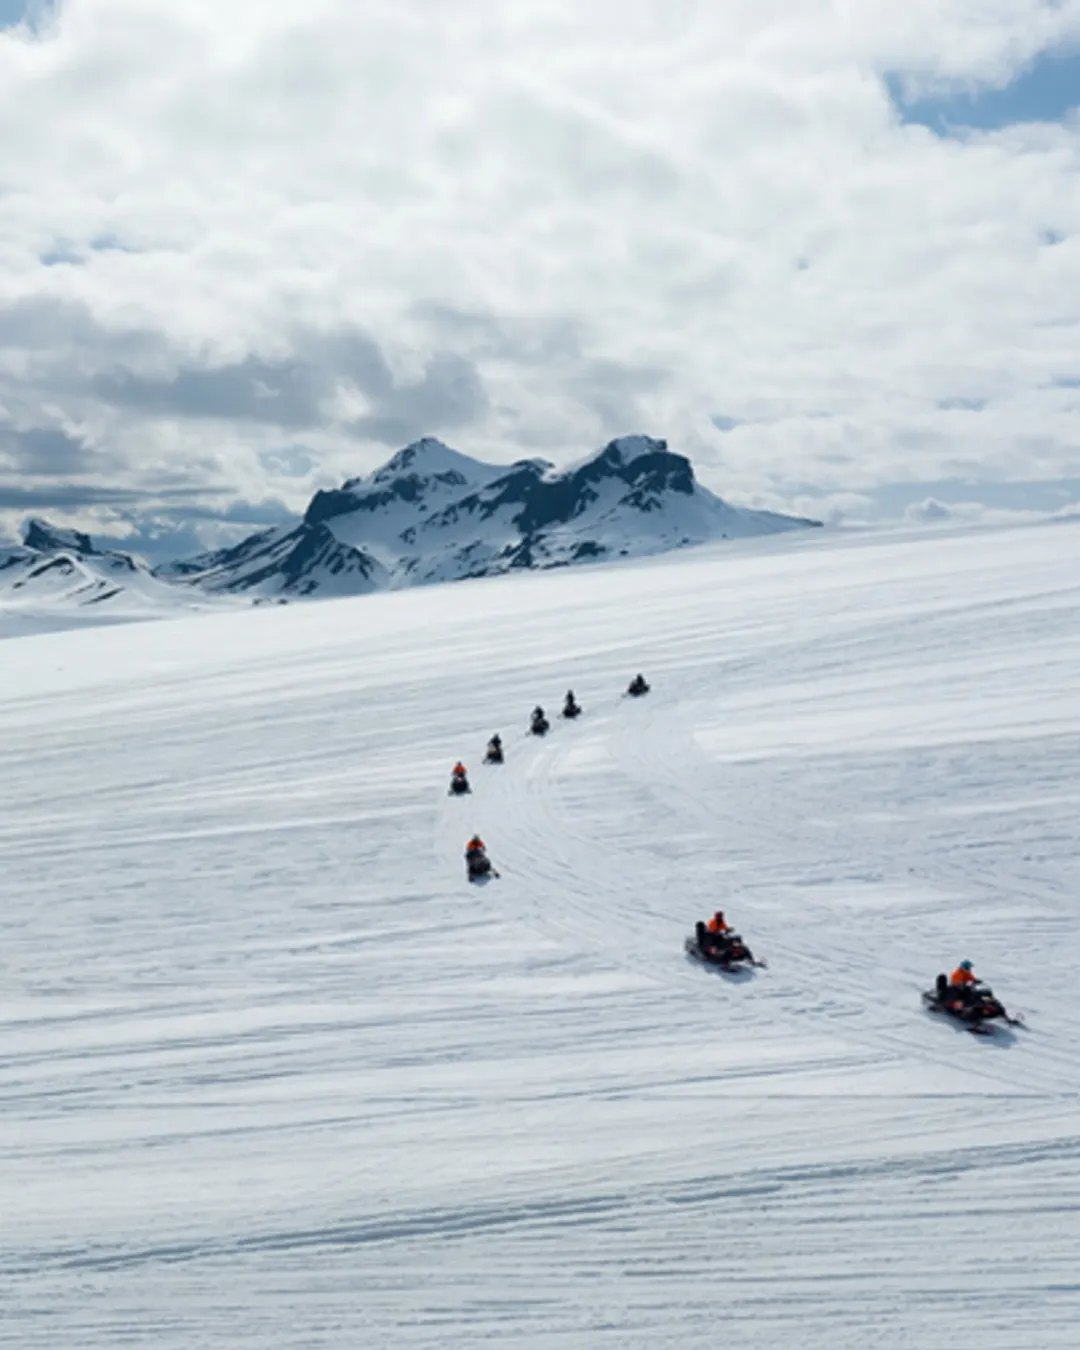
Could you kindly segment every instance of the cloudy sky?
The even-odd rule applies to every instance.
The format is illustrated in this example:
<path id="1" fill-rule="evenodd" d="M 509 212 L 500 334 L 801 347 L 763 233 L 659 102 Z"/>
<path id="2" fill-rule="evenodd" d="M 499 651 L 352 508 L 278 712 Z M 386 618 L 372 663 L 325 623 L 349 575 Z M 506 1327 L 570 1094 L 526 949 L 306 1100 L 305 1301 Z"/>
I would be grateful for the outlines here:
<path id="1" fill-rule="evenodd" d="M 1080 0 L 362 0 L 0 0 L 0 523 L 10 531 L 31 511 L 107 534 L 164 535 L 171 552 L 224 539 L 302 506 L 314 488 L 366 471 L 418 434 L 432 433 L 479 457 L 575 459 L 618 433 L 648 431 L 693 457 L 702 481 L 735 500 L 856 520 L 927 499 L 1045 510 L 1080 499 Z"/>

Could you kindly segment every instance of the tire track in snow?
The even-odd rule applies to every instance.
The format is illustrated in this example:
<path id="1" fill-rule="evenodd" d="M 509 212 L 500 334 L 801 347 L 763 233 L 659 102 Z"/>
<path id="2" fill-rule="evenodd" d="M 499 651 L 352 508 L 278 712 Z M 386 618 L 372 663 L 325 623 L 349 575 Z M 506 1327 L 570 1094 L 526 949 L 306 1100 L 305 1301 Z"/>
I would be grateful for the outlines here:
<path id="1" fill-rule="evenodd" d="M 761 858 L 775 854 L 792 860 L 805 850 L 806 827 L 795 828 L 783 812 L 784 794 L 773 791 L 766 806 L 763 791 L 739 765 L 731 769 L 741 780 L 737 796 L 724 789 L 723 770 L 703 752 L 692 731 L 694 698 L 668 703 L 664 715 L 645 721 L 640 737 L 621 741 L 623 770 L 663 789 L 678 813 L 698 818 L 706 829 L 722 819 L 734 836 L 744 841 L 757 840 Z M 908 970 L 910 985 L 892 979 L 888 1006 L 882 1014 L 878 1001 L 859 1000 L 856 992 L 866 986 L 864 971 L 872 964 L 874 944 L 849 958 L 841 950 L 824 956 L 807 942 L 792 944 L 790 921 L 778 929 L 759 914 L 754 931 L 767 935 L 768 952 L 787 957 L 783 972 L 790 987 L 807 971 L 816 971 L 817 981 L 809 988 L 799 984 L 797 996 L 809 1001 L 799 1015 L 858 1016 L 875 1020 L 871 1043 L 892 1045 L 905 1055 L 912 1053 L 910 1039 L 879 1025 L 883 1017 L 914 1013 L 912 1036 L 919 1040 L 919 1057 L 949 1066 L 957 1061 L 930 1041 L 942 1029 L 923 1012 L 918 996 L 934 976 Z M 1051 1062 L 1045 1070 L 1033 1069 L 1030 1055 L 1022 1073 L 1025 1084 L 1055 1098 L 1062 1096 L 1059 1068 L 1076 1063 L 1069 1050 L 1049 1050 L 1043 1057 Z M 989 1079 L 1014 1085 L 1017 1073 L 997 1072 L 985 1061 L 975 1070 L 970 1062 L 963 1067 Z M 885 857 L 881 879 L 891 871 L 900 885 L 910 875 L 897 860 Z M 846 990 L 844 999 L 822 1004 L 820 987 L 839 984 Z M 699 688 L 696 704 L 706 715 L 715 696 L 705 680 Z M 881 915 L 877 915 L 870 943 L 881 945 Z M 845 1020 L 843 1035 L 867 1037 Z M 755 879 L 755 890 L 770 887 L 768 880 Z M 858 867 L 846 879 L 866 880 Z M 750 903 L 746 912 L 753 912 L 752 893 L 742 893 Z M 927 1023 L 925 1036 L 918 1033 L 919 1022 Z M 694 791 L 687 791 L 687 781 L 694 783 Z M 790 879 L 781 888 L 790 892 Z M 700 696 L 708 688 L 711 699 Z"/>
<path id="2" fill-rule="evenodd" d="M 672 934 L 669 907 L 643 902 L 641 871 L 636 867 L 634 878 L 612 867 L 587 865 L 584 859 L 598 857 L 608 862 L 624 841 L 598 838 L 577 821 L 595 817 L 595 797 L 588 817 L 569 806 L 560 786 L 559 766 L 580 753 L 590 739 L 605 745 L 624 736 L 627 721 L 618 708 L 597 721 L 588 739 L 580 722 L 564 730 L 564 736 L 538 746 L 519 774 L 520 793 L 506 826 L 514 828 L 515 870 L 530 879 L 524 888 L 535 898 L 523 920 L 561 938 L 585 943 L 592 959 L 616 965 L 645 979 L 659 991 L 676 986 L 684 993 L 677 1007 L 664 1000 L 664 1016 L 681 1023 L 692 1038 L 717 1018 L 717 991 L 701 968 L 690 965 L 682 952 L 683 927 L 670 945 L 658 933 Z M 808 1044 L 807 1029 L 797 1018 L 783 1017 L 790 1031 L 796 1032 L 803 1043 L 783 1072 L 806 1072 L 843 1063 L 853 1067 L 886 1062 L 880 1047 L 833 1040 L 825 1056 Z M 762 1019 L 758 1010 L 733 1019 L 751 1026 Z M 769 1062 L 750 1076 L 774 1076 L 779 1067 Z M 633 709 L 631 726 L 645 722 L 640 704 Z M 663 876 L 651 880 L 657 894 L 663 894 Z M 776 1034 L 775 1024 L 766 1035 Z"/>
<path id="3" fill-rule="evenodd" d="M 636 959 L 628 967 L 671 982 L 674 973 L 657 950 L 658 923 L 667 915 L 639 899 L 642 879 L 584 865 L 586 859 L 598 855 L 609 859 L 627 849 L 628 839 L 599 840 L 577 824 L 587 814 L 575 812 L 560 784 L 559 767 L 583 748 L 573 732 L 586 730 L 580 721 L 558 739 L 537 749 L 524 777 L 528 798 L 520 804 L 515 818 L 522 854 L 519 869 L 544 896 L 544 925 L 587 940 L 594 953 L 625 965 L 632 949 Z M 787 957 L 782 978 L 774 974 L 767 987 L 753 992 L 769 1004 L 767 1018 L 804 1031 L 811 1022 L 860 1047 L 869 1060 L 881 1064 L 910 1060 L 916 1039 L 920 1061 L 956 1068 L 957 1055 L 930 1043 L 940 1028 L 929 1022 L 920 1037 L 920 1023 L 926 1022 L 917 984 L 908 991 L 912 1032 L 908 1036 L 882 1027 L 883 1017 L 897 1016 L 894 998 L 882 1012 L 880 999 L 860 998 L 868 953 L 820 955 L 808 943 L 794 944 L 759 925 L 771 953 Z M 690 710 L 716 698 L 717 673 L 714 669 L 680 691 L 669 687 L 663 700 L 650 693 L 648 706 L 634 708 L 633 734 L 616 733 L 616 713 L 609 712 L 593 729 L 593 740 L 608 728 L 601 752 L 609 754 L 613 790 L 620 776 L 653 806 L 674 818 L 689 817 L 708 827 L 716 822 L 715 764 L 704 756 L 688 726 Z M 964 1062 L 963 1072 L 1015 1088 L 1016 1074 L 998 1071 L 984 1060 Z M 778 825 L 774 809 L 769 834 L 777 851 L 795 856 L 799 832 Z M 1024 1081 L 1054 1100 L 1062 1096 L 1058 1077 L 1032 1073 L 1029 1065 Z M 750 1025 L 762 1018 L 757 1004 L 737 1008 L 735 1020 Z M 735 828 L 745 838 L 754 838 L 754 814 L 744 811 Z M 681 973 L 678 982 L 685 987 L 708 972 L 693 968 Z M 672 747 L 679 749 L 678 768 L 672 768 Z M 697 790 L 687 791 L 687 777 Z M 873 1022 L 869 1031 L 858 1023 Z M 817 977 L 807 985 L 808 972 Z"/>

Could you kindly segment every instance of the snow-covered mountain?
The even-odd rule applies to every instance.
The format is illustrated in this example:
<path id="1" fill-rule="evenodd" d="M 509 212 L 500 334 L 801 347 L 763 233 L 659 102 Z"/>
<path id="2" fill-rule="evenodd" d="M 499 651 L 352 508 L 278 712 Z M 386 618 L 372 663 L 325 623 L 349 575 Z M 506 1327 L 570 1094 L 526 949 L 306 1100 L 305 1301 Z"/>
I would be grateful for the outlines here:
<path id="1" fill-rule="evenodd" d="M 26 525 L 22 544 L 0 549 L 0 636 L 77 625 L 155 617 L 165 612 L 206 608 L 210 601 L 198 600 L 153 576 L 146 566 L 128 553 L 98 547 L 87 533 L 58 528 L 41 519 L 31 519 Z"/>
<path id="2" fill-rule="evenodd" d="M 88 535 L 34 519 L 27 524 L 22 545 L 0 549 L 0 634 L 76 624 L 161 616 L 209 604 L 303 597 L 328 598 L 502 573 L 656 554 L 688 545 L 805 528 L 819 522 L 732 506 L 697 483 L 689 460 L 669 451 L 664 441 L 636 435 L 612 441 L 603 450 L 562 472 L 543 460 L 521 460 L 509 466 L 482 463 L 428 437 L 405 448 L 370 475 L 348 480 L 338 489 L 316 493 L 303 516 L 294 523 L 261 531 L 230 547 L 150 569 L 131 554 L 98 546 Z"/>
<path id="3" fill-rule="evenodd" d="M 23 545 L 0 549 L 0 592 L 6 600 L 21 599 L 30 602 L 65 602 L 78 606 L 103 604 L 127 592 L 163 589 L 146 568 L 127 553 L 98 548 L 89 536 L 78 531 L 59 529 L 40 519 L 32 519 L 25 527 Z"/>
<path id="4" fill-rule="evenodd" d="M 697 483 L 689 460 L 668 450 L 666 442 L 639 435 L 618 439 L 576 466 L 561 472 L 544 460 L 522 460 L 510 466 L 485 464 L 428 437 L 405 448 L 372 474 L 347 481 L 339 490 L 317 492 L 299 525 L 264 531 L 234 547 L 160 569 L 157 575 L 214 592 L 330 596 L 497 574 L 524 568 L 544 568 L 596 560 L 646 556 L 692 544 L 805 528 L 819 522 L 733 507 Z"/>

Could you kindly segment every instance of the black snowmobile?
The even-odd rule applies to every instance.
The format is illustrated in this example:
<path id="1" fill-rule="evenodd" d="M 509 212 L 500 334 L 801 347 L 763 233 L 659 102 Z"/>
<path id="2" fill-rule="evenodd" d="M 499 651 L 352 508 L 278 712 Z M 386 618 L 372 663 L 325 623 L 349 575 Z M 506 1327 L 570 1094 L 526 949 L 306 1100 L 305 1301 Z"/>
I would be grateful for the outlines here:
<path id="1" fill-rule="evenodd" d="M 471 793 L 471 787 L 469 783 L 465 771 L 453 771 L 448 791 L 450 795 L 463 795 Z"/>
<path id="2" fill-rule="evenodd" d="M 648 693 L 650 689 L 649 685 L 641 674 L 638 674 L 630 683 L 627 689 L 627 695 L 634 697 L 638 697 Z"/>
<path id="3" fill-rule="evenodd" d="M 542 709 L 539 706 L 533 710 L 531 717 L 530 728 L 531 735 L 544 736 L 551 727 Z"/>
<path id="4" fill-rule="evenodd" d="M 950 985 L 947 975 L 940 973 L 937 977 L 934 988 L 923 992 L 922 1001 L 930 1011 L 949 1015 L 975 1034 L 988 1034 L 994 1029 L 988 1024 L 999 1020 L 1011 1026 L 1023 1025 L 1023 1017 L 1010 1016 L 989 987 L 981 982 L 965 986 Z"/>
<path id="5" fill-rule="evenodd" d="M 495 764 L 502 764 L 504 761 L 504 754 L 500 737 L 495 735 L 488 743 L 484 759 L 484 763 Z"/>
<path id="6" fill-rule="evenodd" d="M 725 933 L 710 933 L 704 921 L 698 921 L 695 926 L 695 934 L 684 941 L 687 955 L 708 965 L 715 966 L 723 970 L 735 970 L 751 966 L 764 968 L 767 962 L 755 958 L 739 934 L 732 931 Z"/>
<path id="7" fill-rule="evenodd" d="M 582 712 L 581 706 L 577 703 L 572 690 L 567 692 L 561 714 L 563 718 L 572 720 L 578 717 Z"/>
<path id="8" fill-rule="evenodd" d="M 499 873 L 494 869 L 484 849 L 480 847 L 467 850 L 465 855 L 467 870 L 468 881 L 478 881 L 491 876 L 499 877 Z"/>

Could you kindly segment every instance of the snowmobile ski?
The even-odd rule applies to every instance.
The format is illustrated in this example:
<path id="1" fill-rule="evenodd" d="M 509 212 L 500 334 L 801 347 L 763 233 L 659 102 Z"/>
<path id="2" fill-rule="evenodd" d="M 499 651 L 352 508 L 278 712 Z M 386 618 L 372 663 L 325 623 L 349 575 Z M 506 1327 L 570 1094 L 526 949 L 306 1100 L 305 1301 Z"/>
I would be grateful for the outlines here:
<path id="1" fill-rule="evenodd" d="M 934 988 L 922 992 L 922 1001 L 929 1011 L 946 1016 L 973 1034 L 992 1034 L 995 1024 L 999 1023 L 1013 1027 L 1025 1025 L 1023 1017 L 1010 1015 L 990 988 L 980 983 L 972 986 L 963 994 L 952 988 L 944 975 L 938 975 Z"/>
<path id="2" fill-rule="evenodd" d="M 702 949 L 695 937 L 689 935 L 685 941 L 685 950 L 688 955 L 705 966 L 733 973 L 749 967 L 767 969 L 767 961 L 754 957 L 748 948 L 739 940 L 742 954 L 737 955 L 717 954 L 710 954 Z"/>

